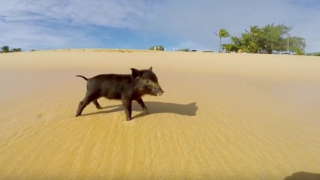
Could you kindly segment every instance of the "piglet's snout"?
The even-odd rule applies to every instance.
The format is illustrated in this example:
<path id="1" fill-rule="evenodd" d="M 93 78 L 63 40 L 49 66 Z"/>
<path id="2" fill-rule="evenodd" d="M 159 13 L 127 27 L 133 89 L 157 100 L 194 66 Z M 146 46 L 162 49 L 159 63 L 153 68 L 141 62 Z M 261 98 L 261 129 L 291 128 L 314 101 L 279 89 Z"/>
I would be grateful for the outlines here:
<path id="1" fill-rule="evenodd" d="M 160 87 L 157 93 L 158 96 L 161 96 L 164 92 Z"/>

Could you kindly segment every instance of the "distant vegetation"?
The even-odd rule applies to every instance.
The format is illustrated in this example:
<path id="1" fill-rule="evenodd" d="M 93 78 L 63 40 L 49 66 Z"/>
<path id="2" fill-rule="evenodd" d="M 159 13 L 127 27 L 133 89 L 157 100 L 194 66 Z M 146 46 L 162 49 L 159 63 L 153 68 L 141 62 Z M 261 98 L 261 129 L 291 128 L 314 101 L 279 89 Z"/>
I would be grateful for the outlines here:
<path id="1" fill-rule="evenodd" d="M 221 47 L 224 51 L 229 52 L 238 52 L 239 50 L 243 52 L 254 53 L 264 53 L 271 54 L 274 52 L 293 52 L 297 55 L 301 55 L 305 54 L 306 40 L 302 37 L 291 35 L 290 32 L 292 29 L 292 27 L 281 24 L 277 25 L 273 24 L 268 24 L 267 26 L 261 27 L 255 25 L 251 27 L 239 36 L 241 37 L 232 36 L 224 29 L 220 29 L 219 36 L 221 43 L 221 38 L 225 38 L 231 36 L 231 43 L 227 44 L 222 44 Z"/>
<path id="2" fill-rule="evenodd" d="M 316 52 L 312 53 L 306 53 L 306 55 L 311 56 L 320 56 L 320 52 Z"/>
<path id="3" fill-rule="evenodd" d="M 239 37 L 231 35 L 226 29 L 220 29 L 218 33 L 214 32 L 219 39 L 219 52 L 225 52 L 229 53 L 232 52 L 236 52 L 240 53 L 242 52 L 251 53 L 274 54 L 286 54 L 305 55 L 320 56 L 320 52 L 318 53 L 305 53 L 306 41 L 304 38 L 291 34 L 292 27 L 281 24 L 276 25 L 273 23 L 260 27 L 256 25 L 251 26 L 247 29 L 244 29 L 245 32 L 240 35 Z M 155 50 L 164 51 L 164 46 L 153 46 L 148 49 L 151 50 Z M 175 51 L 190 52 L 194 52 L 197 50 L 191 50 L 188 48 L 182 48 Z M 231 43 L 226 44 L 222 44 L 223 39 L 231 37 Z"/>
<path id="4" fill-rule="evenodd" d="M 16 48 L 10 49 L 9 46 L 4 46 L 0 48 L 2 49 L 1 50 L 0 53 L 4 53 L 17 52 L 22 52 L 22 49 L 20 48 Z"/>

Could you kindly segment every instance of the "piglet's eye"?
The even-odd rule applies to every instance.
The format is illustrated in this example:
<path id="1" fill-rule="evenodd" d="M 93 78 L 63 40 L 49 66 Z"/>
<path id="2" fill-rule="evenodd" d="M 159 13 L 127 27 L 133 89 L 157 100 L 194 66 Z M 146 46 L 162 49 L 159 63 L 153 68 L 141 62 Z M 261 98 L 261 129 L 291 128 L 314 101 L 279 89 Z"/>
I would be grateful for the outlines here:
<path id="1" fill-rule="evenodd" d="M 149 80 L 146 80 L 146 83 L 149 83 Z"/>

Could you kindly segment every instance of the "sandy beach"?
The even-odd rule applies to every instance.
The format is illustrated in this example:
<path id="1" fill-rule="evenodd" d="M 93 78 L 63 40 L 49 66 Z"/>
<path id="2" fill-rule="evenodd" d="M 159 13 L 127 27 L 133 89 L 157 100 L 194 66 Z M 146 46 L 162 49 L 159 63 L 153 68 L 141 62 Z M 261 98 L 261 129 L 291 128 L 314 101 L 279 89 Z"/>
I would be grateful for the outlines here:
<path id="1" fill-rule="evenodd" d="M 320 72 L 320 58 L 303 56 L 269 55 L 168 52 L 110 52 L 87 50 L 69 50 L 67 51 L 43 51 L 0 54 L 0 179 L 115 179 L 134 179 L 199 180 L 212 179 L 227 180 L 231 179 L 244 180 L 254 179 L 295 180 L 299 179 L 310 180 L 320 174 Z M 133 103 L 133 121 L 125 121 L 125 115 L 120 101 L 99 99 L 99 103 L 105 108 L 97 110 L 93 104 L 88 105 L 81 117 L 75 117 L 78 104 L 84 96 L 87 82 L 75 76 L 79 74 L 89 77 L 103 73 L 131 73 L 129 68 L 145 69 L 151 66 L 157 75 L 164 94 L 158 97 L 147 96 L 143 98 L 151 114 L 143 115 L 139 104 Z M 294 175 L 300 172 L 307 172 L 302 175 Z"/>

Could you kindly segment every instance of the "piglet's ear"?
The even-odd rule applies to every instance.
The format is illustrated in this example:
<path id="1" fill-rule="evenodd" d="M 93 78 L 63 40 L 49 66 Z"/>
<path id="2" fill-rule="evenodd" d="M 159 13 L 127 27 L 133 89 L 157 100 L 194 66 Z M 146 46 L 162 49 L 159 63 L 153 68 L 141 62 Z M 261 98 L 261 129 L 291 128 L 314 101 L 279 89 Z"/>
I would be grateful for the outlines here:
<path id="1" fill-rule="evenodd" d="M 131 68 L 133 78 L 134 77 L 135 78 L 139 78 L 141 74 L 142 73 L 138 70 L 134 68 Z"/>
<path id="2" fill-rule="evenodd" d="M 152 66 L 148 69 L 151 71 L 152 71 Z"/>

